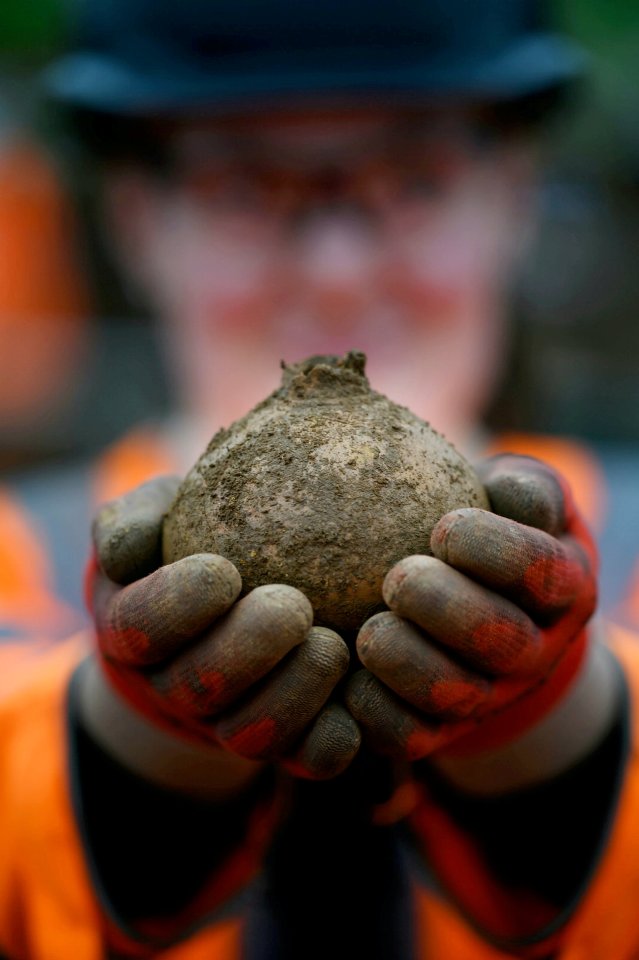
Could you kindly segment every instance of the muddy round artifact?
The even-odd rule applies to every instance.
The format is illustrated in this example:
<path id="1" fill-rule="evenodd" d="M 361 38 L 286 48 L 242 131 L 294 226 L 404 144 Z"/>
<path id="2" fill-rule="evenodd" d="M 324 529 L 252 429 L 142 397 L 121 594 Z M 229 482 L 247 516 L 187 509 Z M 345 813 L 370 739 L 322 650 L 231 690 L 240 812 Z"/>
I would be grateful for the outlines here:
<path id="1" fill-rule="evenodd" d="M 239 421 L 218 432 L 182 484 L 163 524 L 163 559 L 168 563 L 194 553 L 215 552 L 234 562 L 242 577 L 244 594 L 262 583 L 287 583 L 304 591 L 314 607 L 315 622 L 351 636 L 370 615 L 384 608 L 380 587 L 388 569 L 401 558 L 413 554 L 430 554 L 429 542 L 432 529 L 443 514 L 458 507 L 489 507 L 487 497 L 473 469 L 449 442 L 416 415 L 372 390 L 365 375 L 365 356 L 353 351 L 344 357 L 318 356 L 284 367 L 282 386 Z"/>

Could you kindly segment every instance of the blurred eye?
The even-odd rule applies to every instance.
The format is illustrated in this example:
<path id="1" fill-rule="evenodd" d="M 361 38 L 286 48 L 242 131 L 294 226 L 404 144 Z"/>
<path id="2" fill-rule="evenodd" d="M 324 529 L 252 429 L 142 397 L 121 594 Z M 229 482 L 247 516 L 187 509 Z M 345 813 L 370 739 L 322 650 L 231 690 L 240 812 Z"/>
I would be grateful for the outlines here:
<path id="1" fill-rule="evenodd" d="M 399 180 L 397 194 L 400 199 L 418 199 L 433 200 L 443 198 L 450 190 L 450 183 L 433 175 L 426 173 L 411 173 Z"/>
<path id="2" fill-rule="evenodd" d="M 443 199 L 452 194 L 467 176 L 468 171 L 475 162 L 475 156 L 470 150 L 442 139 L 414 147 L 408 151 L 398 169 L 398 195 L 404 198 L 435 200 Z"/>
<path id="3" fill-rule="evenodd" d="M 182 185 L 191 199 L 200 209 L 212 211 L 243 210 L 257 209 L 263 202 L 263 192 L 258 184 L 250 178 L 239 174 L 227 174 L 212 173 L 208 175 L 191 176 L 184 179 Z"/>

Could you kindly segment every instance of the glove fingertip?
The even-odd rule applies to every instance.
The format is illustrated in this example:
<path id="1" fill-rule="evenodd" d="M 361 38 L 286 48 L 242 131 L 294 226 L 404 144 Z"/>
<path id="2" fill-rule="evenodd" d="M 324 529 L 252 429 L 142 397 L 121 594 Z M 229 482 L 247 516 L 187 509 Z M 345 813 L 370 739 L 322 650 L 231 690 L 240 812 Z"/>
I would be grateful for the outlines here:
<path id="1" fill-rule="evenodd" d="M 565 486 L 554 469 L 542 462 L 529 457 L 511 455 L 492 462 L 486 471 L 483 481 L 493 512 L 528 526 L 535 527 L 556 537 L 566 529 L 567 507 Z"/>
<path id="2" fill-rule="evenodd" d="M 156 524 L 140 520 L 125 526 L 115 526 L 110 529 L 104 525 L 94 530 L 94 540 L 99 564 L 104 573 L 117 584 L 125 585 L 140 579 L 162 565 L 161 534 Z"/>
<path id="3" fill-rule="evenodd" d="M 332 703 L 323 708 L 305 737 L 301 745 L 292 756 L 283 761 L 282 765 L 288 772 L 297 777 L 314 780 L 327 780 L 339 776 L 350 764 L 361 746 L 361 734 L 358 724 L 344 707 L 336 703 Z"/>
<path id="4" fill-rule="evenodd" d="M 172 476 L 156 477 L 122 497 L 104 504 L 98 511 L 92 525 L 93 541 L 100 566 L 105 574 L 116 583 L 127 584 L 139 579 L 162 565 L 162 525 L 164 516 L 174 498 L 180 478 Z"/>

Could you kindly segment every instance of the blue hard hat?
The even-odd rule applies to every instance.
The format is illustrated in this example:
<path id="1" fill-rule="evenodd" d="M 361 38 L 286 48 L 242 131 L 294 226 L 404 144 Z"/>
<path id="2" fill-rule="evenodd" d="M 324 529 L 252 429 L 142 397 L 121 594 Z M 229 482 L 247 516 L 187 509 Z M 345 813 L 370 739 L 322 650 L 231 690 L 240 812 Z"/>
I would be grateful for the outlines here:
<path id="1" fill-rule="evenodd" d="M 514 99 L 564 85 L 583 73 L 585 57 L 576 45 L 550 29 L 542 4 L 533 0 L 80 0 L 75 41 L 65 55 L 48 66 L 44 79 L 49 95 L 71 106 L 122 114 L 244 111 L 320 98 L 368 103 L 403 100 L 414 105 L 432 97 L 452 96 L 483 100 Z"/>

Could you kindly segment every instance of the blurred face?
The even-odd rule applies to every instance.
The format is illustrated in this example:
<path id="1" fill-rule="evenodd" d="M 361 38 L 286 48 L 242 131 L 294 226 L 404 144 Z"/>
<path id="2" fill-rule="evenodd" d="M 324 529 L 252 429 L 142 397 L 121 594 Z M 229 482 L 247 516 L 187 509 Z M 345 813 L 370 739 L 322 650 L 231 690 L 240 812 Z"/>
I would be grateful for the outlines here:
<path id="1" fill-rule="evenodd" d="M 462 444 L 492 392 L 504 351 L 503 294 L 524 229 L 524 199 L 528 165 L 514 148 L 488 142 L 462 112 L 428 120 L 382 114 L 286 116 L 230 122 L 218 126 L 186 124 L 171 133 L 171 174 L 160 179 L 134 172 L 114 182 L 113 195 L 124 255 L 163 322 L 169 358 L 188 409 L 210 429 L 238 418 L 279 383 L 281 360 L 291 362 L 313 354 L 363 350 L 368 356 L 367 372 L 374 388 L 411 408 L 452 439 Z"/>

